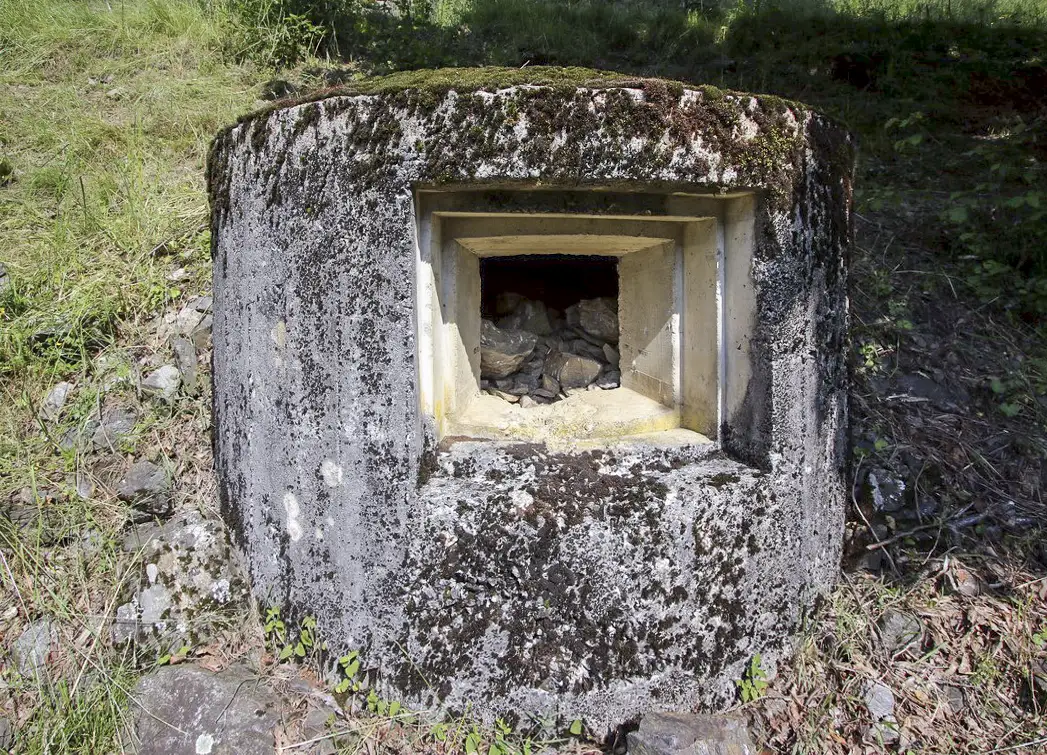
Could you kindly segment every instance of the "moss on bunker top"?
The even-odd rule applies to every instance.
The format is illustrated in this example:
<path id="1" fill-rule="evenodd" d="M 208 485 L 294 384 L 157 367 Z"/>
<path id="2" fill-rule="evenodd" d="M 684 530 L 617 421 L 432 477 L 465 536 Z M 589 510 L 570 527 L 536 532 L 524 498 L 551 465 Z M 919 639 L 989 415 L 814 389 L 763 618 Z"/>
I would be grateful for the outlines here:
<path id="1" fill-rule="evenodd" d="M 465 92 L 490 91 L 523 85 L 548 87 L 554 90 L 573 90 L 581 88 L 625 87 L 668 92 L 678 96 L 686 89 L 701 90 L 708 101 L 720 100 L 726 95 L 757 98 L 762 104 L 776 109 L 806 110 L 804 105 L 774 96 L 732 92 L 709 85 L 698 85 L 658 78 L 648 78 L 580 67 L 531 66 L 524 68 L 486 67 L 428 69 L 397 72 L 389 75 L 362 79 L 335 87 L 318 90 L 300 98 L 281 100 L 241 117 L 237 124 L 249 122 L 275 111 L 337 96 L 380 95 L 412 90 L 440 96 L 449 91 Z"/>

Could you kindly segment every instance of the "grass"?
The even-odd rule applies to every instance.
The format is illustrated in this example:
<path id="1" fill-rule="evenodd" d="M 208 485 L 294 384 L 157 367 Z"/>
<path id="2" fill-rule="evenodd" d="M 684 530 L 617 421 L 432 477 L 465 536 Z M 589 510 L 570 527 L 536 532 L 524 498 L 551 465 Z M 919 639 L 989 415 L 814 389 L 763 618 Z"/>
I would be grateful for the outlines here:
<path id="1" fill-rule="evenodd" d="M 377 14 L 349 1 L 317 4 L 324 13 L 288 22 L 287 14 L 310 9 L 290 2 L 219 4 L 181 0 L 0 0 L 0 160 L 14 168 L 13 181 L 0 185 L 0 258 L 13 282 L 0 296 L 0 509 L 15 497 L 30 519 L 18 526 L 0 517 L 0 606 L 0 645 L 6 653 L 30 622 L 50 616 L 58 639 L 46 678 L 21 677 L 1 652 L 0 713 L 17 725 L 17 752 L 105 752 L 117 749 L 137 674 L 156 665 L 157 655 L 111 646 L 106 627 L 127 586 L 141 579 L 141 559 L 120 546 L 130 513 L 112 491 L 131 459 L 150 457 L 175 467 L 180 506 L 214 512 L 206 392 L 171 407 L 146 402 L 135 431 L 110 454 L 62 451 L 61 436 L 111 405 L 138 405 L 136 377 L 166 357 L 156 321 L 211 285 L 203 164 L 211 135 L 252 108 L 273 61 L 305 58 L 280 74 L 312 86 L 369 73 L 453 64 L 573 64 L 770 92 L 806 101 L 844 121 L 862 141 L 858 242 L 854 269 L 857 466 L 888 466 L 918 454 L 927 464 L 916 484 L 943 504 L 932 526 L 907 535 L 905 523 L 887 521 L 889 570 L 869 576 L 853 568 L 809 633 L 795 662 L 773 681 L 767 701 L 749 706 L 774 725 L 767 738 L 782 752 L 846 752 L 862 746 L 861 680 L 883 677 L 898 694 L 905 727 L 926 726 L 926 752 L 979 752 L 1047 737 L 1024 696 L 1029 669 L 1044 657 L 1034 638 L 1044 627 L 1043 568 L 1035 558 L 1038 525 L 1025 525 L 1024 540 L 988 516 L 974 533 L 957 529 L 957 519 L 1010 504 L 1026 521 L 1043 522 L 1043 509 L 1029 489 L 1043 460 L 1047 374 L 1040 319 L 1047 309 L 1042 260 L 1028 250 L 1047 249 L 1047 228 L 1034 196 L 1043 182 L 1044 114 L 1023 74 L 1044 65 L 1047 7 L 1037 0 L 931 2 L 880 0 L 735 5 L 541 0 L 449 0 L 413 4 L 406 15 Z M 963 411 L 943 412 L 926 403 L 898 404 L 887 399 L 894 376 L 921 370 L 963 380 L 972 397 Z M 892 659 L 877 645 L 875 624 L 888 606 L 920 614 L 934 642 L 915 658 Z M 950 589 L 959 553 L 1005 589 L 969 599 Z M 44 396 L 59 379 L 77 384 L 56 424 L 36 419 Z M 974 728 L 939 710 L 944 682 L 963 687 Z M 260 626 L 239 616 L 240 629 L 223 636 L 228 653 L 259 644 Z M 388 722 L 345 723 L 371 746 Z M 858 499 L 850 531 L 863 550 L 866 513 Z M 956 364 L 937 362 L 943 343 L 961 356 Z M 76 493 L 83 479 L 94 488 L 86 499 Z M 221 650 L 193 648 L 196 660 Z"/>
<path id="2" fill-rule="evenodd" d="M 0 256 L 13 284 L 0 298 L 0 502 L 26 488 L 28 508 L 38 507 L 30 522 L 18 529 L 0 516 L 1 604 L 19 609 L 0 623 L 6 643 L 13 642 L 30 621 L 50 616 L 59 638 L 51 672 L 43 680 L 21 678 L 5 663 L 4 681 L 11 685 L 0 705 L 17 728 L 17 752 L 111 752 L 128 709 L 128 693 L 145 659 L 107 642 L 108 622 L 127 582 L 139 580 L 139 562 L 119 546 L 129 512 L 111 494 L 123 466 L 120 453 L 99 461 L 56 448 L 64 431 L 85 421 L 101 404 L 96 356 L 123 355 L 132 343 L 136 359 L 152 350 L 142 337 L 146 321 L 171 304 L 209 286 L 207 210 L 201 174 L 212 133 L 253 105 L 254 69 L 225 59 L 221 16 L 192 2 L 93 3 L 22 0 L 0 0 L 0 154 L 15 170 L 15 181 L 0 189 Z M 122 450 L 133 454 L 163 452 L 186 418 L 150 408 Z M 35 418 L 46 391 L 61 378 L 78 385 L 58 424 L 46 433 Z M 96 489 L 88 501 L 75 494 L 77 476 L 90 479 Z M 134 401 L 134 389 L 111 390 L 106 401 Z M 91 531 L 98 545 L 86 549 L 81 535 Z M 167 279 L 177 267 L 186 272 L 178 284 Z"/>

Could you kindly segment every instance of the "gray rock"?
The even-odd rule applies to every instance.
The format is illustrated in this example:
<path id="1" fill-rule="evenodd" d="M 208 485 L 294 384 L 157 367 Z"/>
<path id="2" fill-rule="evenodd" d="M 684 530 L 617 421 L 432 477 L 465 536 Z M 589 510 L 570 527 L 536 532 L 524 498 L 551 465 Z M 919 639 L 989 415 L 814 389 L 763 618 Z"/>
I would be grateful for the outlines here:
<path id="1" fill-rule="evenodd" d="M 515 330 L 503 330 L 485 318 L 481 325 L 481 376 L 488 378 L 505 378 L 517 370 L 527 359 L 534 349 L 537 342 L 536 336 L 525 331 Z"/>
<path id="2" fill-rule="evenodd" d="M 617 342 L 619 335 L 619 327 L 616 299 L 609 297 L 603 297 L 592 299 L 584 299 L 568 308 L 566 314 L 568 323 L 603 341 L 612 342 Z"/>
<path id="3" fill-rule="evenodd" d="M 906 486 L 905 481 L 893 476 L 881 469 L 876 469 L 869 472 L 867 480 L 870 498 L 877 510 L 890 513 L 897 511 L 905 506 L 905 494 Z"/>
<path id="4" fill-rule="evenodd" d="M 951 685 L 944 685 L 941 690 L 946 703 L 951 713 L 955 715 L 961 713 L 965 706 L 965 698 L 963 690 L 959 687 Z"/>
<path id="5" fill-rule="evenodd" d="M 890 688 L 878 681 L 871 681 L 866 684 L 864 692 L 864 701 L 873 722 L 893 718 L 895 703 L 893 693 Z"/>
<path id="6" fill-rule="evenodd" d="M 133 553 L 143 549 L 155 540 L 163 536 L 166 525 L 160 525 L 154 522 L 150 521 L 137 524 L 131 530 L 124 538 L 121 545 L 123 551 Z"/>
<path id="7" fill-rule="evenodd" d="M 77 471 L 75 478 L 75 487 L 76 493 L 82 500 L 89 500 L 92 496 L 94 492 L 94 485 L 90 477 L 82 471 Z"/>
<path id="8" fill-rule="evenodd" d="M 210 343 L 213 325 L 213 316 L 207 313 L 200 321 L 190 332 L 191 339 L 198 350 L 204 350 L 208 348 Z"/>
<path id="9" fill-rule="evenodd" d="M 975 597 L 981 594 L 984 589 L 984 584 L 977 574 L 965 567 L 958 565 L 948 573 L 950 587 L 958 594 L 968 597 Z"/>
<path id="10" fill-rule="evenodd" d="M 53 387 L 41 404 L 40 413 L 41 418 L 47 421 L 52 421 L 56 420 L 65 404 L 70 393 L 74 387 L 74 384 L 69 382 L 60 382 Z"/>
<path id="11" fill-rule="evenodd" d="M 541 380 L 541 390 L 545 391 L 550 398 L 555 396 L 560 392 L 561 388 L 558 380 L 547 374 L 543 374 Z"/>
<path id="12" fill-rule="evenodd" d="M 890 653 L 896 653 L 919 641 L 922 637 L 923 629 L 920 620 L 913 615 L 888 608 L 881 619 L 878 626 L 884 646 Z"/>
<path id="13" fill-rule="evenodd" d="M 621 376 L 620 372 L 611 370 L 601 374 L 597 379 L 594 384 L 597 388 L 607 390 L 620 387 L 621 381 Z"/>
<path id="14" fill-rule="evenodd" d="M 184 336 L 178 335 L 171 338 L 171 345 L 175 364 L 180 374 L 182 383 L 188 393 L 195 392 L 197 384 L 197 352 L 196 347 L 192 340 Z"/>
<path id="15" fill-rule="evenodd" d="M 519 400 L 520 396 L 503 391 L 496 388 L 489 388 L 485 391 L 490 395 L 500 398 L 510 403 L 515 403 Z"/>
<path id="16" fill-rule="evenodd" d="M 602 345 L 596 345 L 583 338 L 572 340 L 567 351 L 576 354 L 594 359 L 598 361 L 605 361 Z"/>
<path id="17" fill-rule="evenodd" d="M 114 643 L 134 642 L 166 649 L 179 646 L 187 636 L 194 642 L 205 642 L 226 620 L 228 613 L 246 600 L 246 582 L 235 559 L 224 530 L 217 522 L 203 518 L 194 511 L 177 517 L 161 526 L 140 526 L 126 537 L 123 544 L 124 551 L 139 552 L 144 565 L 146 580 L 124 596 L 125 603 L 119 608 L 111 632 Z"/>
<path id="18" fill-rule="evenodd" d="M 893 694 L 890 688 L 878 681 L 870 681 L 865 684 L 864 695 L 864 701 L 873 723 L 865 730 L 865 738 L 874 742 L 887 744 L 897 741 L 899 734 L 896 720 L 894 716 L 895 702 Z"/>
<path id="19" fill-rule="evenodd" d="M 142 389 L 145 394 L 156 397 L 166 401 L 172 401 L 176 396 L 181 385 L 181 374 L 177 367 L 169 364 L 163 366 L 149 374 L 142 383 Z"/>
<path id="20" fill-rule="evenodd" d="M 232 668 L 217 674 L 190 665 L 166 666 L 143 677 L 136 686 L 134 698 L 138 703 L 135 724 L 136 743 L 133 749 L 140 755 L 273 755 L 275 748 L 274 728 L 280 721 L 280 698 L 262 684 L 246 669 Z"/>
<path id="21" fill-rule="evenodd" d="M 97 450 L 117 450 L 117 445 L 133 431 L 138 419 L 137 412 L 128 408 L 114 407 L 104 411 L 101 419 L 91 437 L 91 444 Z"/>
<path id="22" fill-rule="evenodd" d="M 498 327 L 509 330 L 524 330 L 539 336 L 551 334 L 552 330 L 547 309 L 543 302 L 526 299 L 522 299 L 516 308 L 509 314 L 499 319 Z"/>
<path id="23" fill-rule="evenodd" d="M 866 738 L 879 744 L 889 745 L 899 740 L 900 734 L 897 723 L 891 716 L 891 718 L 876 722 L 869 727 L 866 732 Z"/>
<path id="24" fill-rule="evenodd" d="M 164 621 L 172 605 L 172 597 L 170 592 L 164 585 L 154 584 L 139 593 L 139 599 L 140 617 L 143 624 L 154 625 Z"/>
<path id="25" fill-rule="evenodd" d="M 13 745 L 13 728 L 9 720 L 5 716 L 0 716 L 0 751 L 7 752 Z"/>
<path id="26" fill-rule="evenodd" d="M 118 606 L 114 620 L 110 630 L 111 639 L 114 645 L 122 645 L 133 640 L 138 636 L 140 629 L 138 619 L 139 612 L 136 604 L 130 602 Z"/>
<path id="27" fill-rule="evenodd" d="M 546 364 L 547 373 L 558 382 L 562 389 L 583 388 L 589 385 L 599 374 L 601 370 L 601 365 L 598 361 L 585 357 L 569 353 L 557 353 L 548 358 Z"/>
<path id="28" fill-rule="evenodd" d="M 171 512 L 170 483 L 166 470 L 146 460 L 140 460 L 130 468 L 116 490 L 119 498 L 147 514 L 157 516 L 168 516 Z"/>
<path id="29" fill-rule="evenodd" d="M 602 345 L 602 350 L 605 358 L 609 364 L 616 368 L 619 366 L 620 360 L 620 355 L 616 348 L 607 343 Z"/>
<path id="30" fill-rule="evenodd" d="M 516 375 L 513 385 L 507 392 L 520 396 L 530 393 L 539 388 L 541 381 L 538 375 L 527 373 L 521 373 Z"/>
<path id="31" fill-rule="evenodd" d="M 531 408 L 538 405 L 538 402 L 534 400 L 530 395 L 524 395 L 519 398 L 519 403 L 520 407 L 526 409 Z"/>
<path id="32" fill-rule="evenodd" d="M 196 297 L 189 302 L 188 306 L 197 311 L 203 313 L 208 313 L 212 312 L 213 304 L 213 298 L 210 294 L 204 296 Z"/>
<path id="33" fill-rule="evenodd" d="M 210 334 L 213 321 L 210 313 L 212 308 L 213 301 L 211 296 L 195 298 L 189 302 L 176 313 L 170 313 L 165 316 L 159 328 L 159 333 L 163 339 L 169 339 L 177 335 L 188 336 L 196 343 L 197 348 L 201 348 L 200 340 L 206 341 Z"/>
<path id="34" fill-rule="evenodd" d="M 44 670 L 52 647 L 56 640 L 55 633 L 50 620 L 42 619 L 31 624 L 14 643 L 12 650 L 12 655 L 19 672 L 23 676 L 34 676 Z"/>
<path id="35" fill-rule="evenodd" d="M 644 716 L 637 731 L 629 733 L 627 737 L 629 755 L 757 755 L 758 751 L 750 736 L 746 723 L 743 718 L 727 715 L 711 715 L 672 713 L 657 713 Z"/>
<path id="36" fill-rule="evenodd" d="M 77 540 L 77 544 L 82 553 L 87 556 L 91 556 L 96 555 L 101 552 L 105 544 L 105 539 L 101 532 L 93 528 L 88 528 L 81 533 Z"/>

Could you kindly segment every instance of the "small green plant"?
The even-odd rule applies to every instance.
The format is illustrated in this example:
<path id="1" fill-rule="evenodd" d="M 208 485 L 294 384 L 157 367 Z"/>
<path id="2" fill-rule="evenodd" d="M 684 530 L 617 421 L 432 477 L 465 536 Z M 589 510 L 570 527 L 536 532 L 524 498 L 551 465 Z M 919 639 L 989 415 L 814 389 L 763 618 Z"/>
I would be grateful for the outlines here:
<path id="1" fill-rule="evenodd" d="M 465 750 L 467 754 L 478 753 L 480 746 L 482 743 L 482 738 L 479 729 L 475 724 L 466 736 L 465 745 Z"/>
<path id="2" fill-rule="evenodd" d="M 366 701 L 368 710 L 373 713 L 382 716 L 394 717 L 401 713 L 402 709 L 402 704 L 398 701 L 389 701 L 379 696 L 373 688 L 368 691 Z"/>
<path id="3" fill-rule="evenodd" d="M 494 739 L 491 743 L 488 750 L 488 755 L 510 755 L 516 751 L 513 749 L 506 739 L 512 734 L 511 728 L 501 717 L 495 721 Z"/>
<path id="4" fill-rule="evenodd" d="M 294 642 L 289 642 L 286 624 L 281 618 L 279 606 L 274 606 L 267 609 L 263 626 L 263 631 L 267 645 L 271 651 L 277 654 L 278 660 L 283 661 L 293 656 L 303 659 L 315 647 L 316 633 L 316 619 L 311 616 L 305 616 L 298 630 L 298 639 Z"/>
<path id="5" fill-rule="evenodd" d="M 277 605 L 267 609 L 263 629 L 266 643 L 275 653 L 286 644 L 286 629 L 285 624 L 280 617 L 280 609 Z"/>
<path id="6" fill-rule="evenodd" d="M 341 670 L 343 676 L 342 680 L 336 684 L 334 689 L 336 693 L 343 694 L 349 692 L 358 692 L 361 688 L 362 684 L 356 677 L 360 668 L 359 651 L 352 651 L 352 652 L 338 659 L 338 665 Z"/>
<path id="7" fill-rule="evenodd" d="M 1015 400 L 1017 390 L 1021 388 L 1020 382 L 1005 381 L 993 376 L 990 381 L 990 389 L 994 395 L 1000 401 L 999 405 L 999 409 L 1002 414 L 1007 417 L 1015 417 L 1022 411 L 1022 405 Z"/>
<path id="8" fill-rule="evenodd" d="M 761 665 L 762 659 L 760 654 L 754 654 L 746 671 L 742 678 L 736 681 L 743 702 L 748 703 L 758 700 L 765 694 L 768 687 L 767 676 Z"/>
<path id="9" fill-rule="evenodd" d="M 1041 629 L 1032 635 L 1032 641 L 1037 648 L 1043 649 L 1047 648 L 1047 623 L 1041 627 Z"/>

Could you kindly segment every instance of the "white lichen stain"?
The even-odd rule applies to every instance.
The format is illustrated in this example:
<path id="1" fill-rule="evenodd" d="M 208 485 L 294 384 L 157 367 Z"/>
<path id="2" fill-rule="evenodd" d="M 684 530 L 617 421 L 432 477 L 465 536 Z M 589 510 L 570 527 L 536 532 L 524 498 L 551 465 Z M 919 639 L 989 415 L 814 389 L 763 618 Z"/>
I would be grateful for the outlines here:
<path id="1" fill-rule="evenodd" d="M 280 319 L 271 331 L 271 338 L 278 349 L 283 349 L 286 344 L 286 325 L 284 321 Z"/>
<path id="2" fill-rule="evenodd" d="M 531 494 L 524 490 L 516 490 L 511 493 L 511 498 L 513 506 L 513 513 L 518 517 L 526 513 L 528 509 L 532 506 L 534 499 Z"/>
<path id="3" fill-rule="evenodd" d="M 195 745 L 195 752 L 199 755 L 209 755 L 212 751 L 215 741 L 214 737 L 210 734 L 204 733 L 197 737 Z"/>
<path id="4" fill-rule="evenodd" d="M 321 465 L 321 474 L 327 486 L 333 488 L 341 485 L 343 478 L 343 469 L 331 459 L 325 459 Z"/>
<path id="5" fill-rule="evenodd" d="M 226 577 L 213 582 L 211 586 L 211 595 L 214 600 L 219 603 L 225 603 L 229 601 L 231 596 L 230 582 Z"/>
<path id="6" fill-rule="evenodd" d="M 298 518 L 300 515 L 300 509 L 299 504 L 294 494 L 289 491 L 283 496 L 283 503 L 287 516 L 287 520 L 286 525 L 289 536 L 292 542 L 296 542 L 302 538 L 303 530 Z"/>

